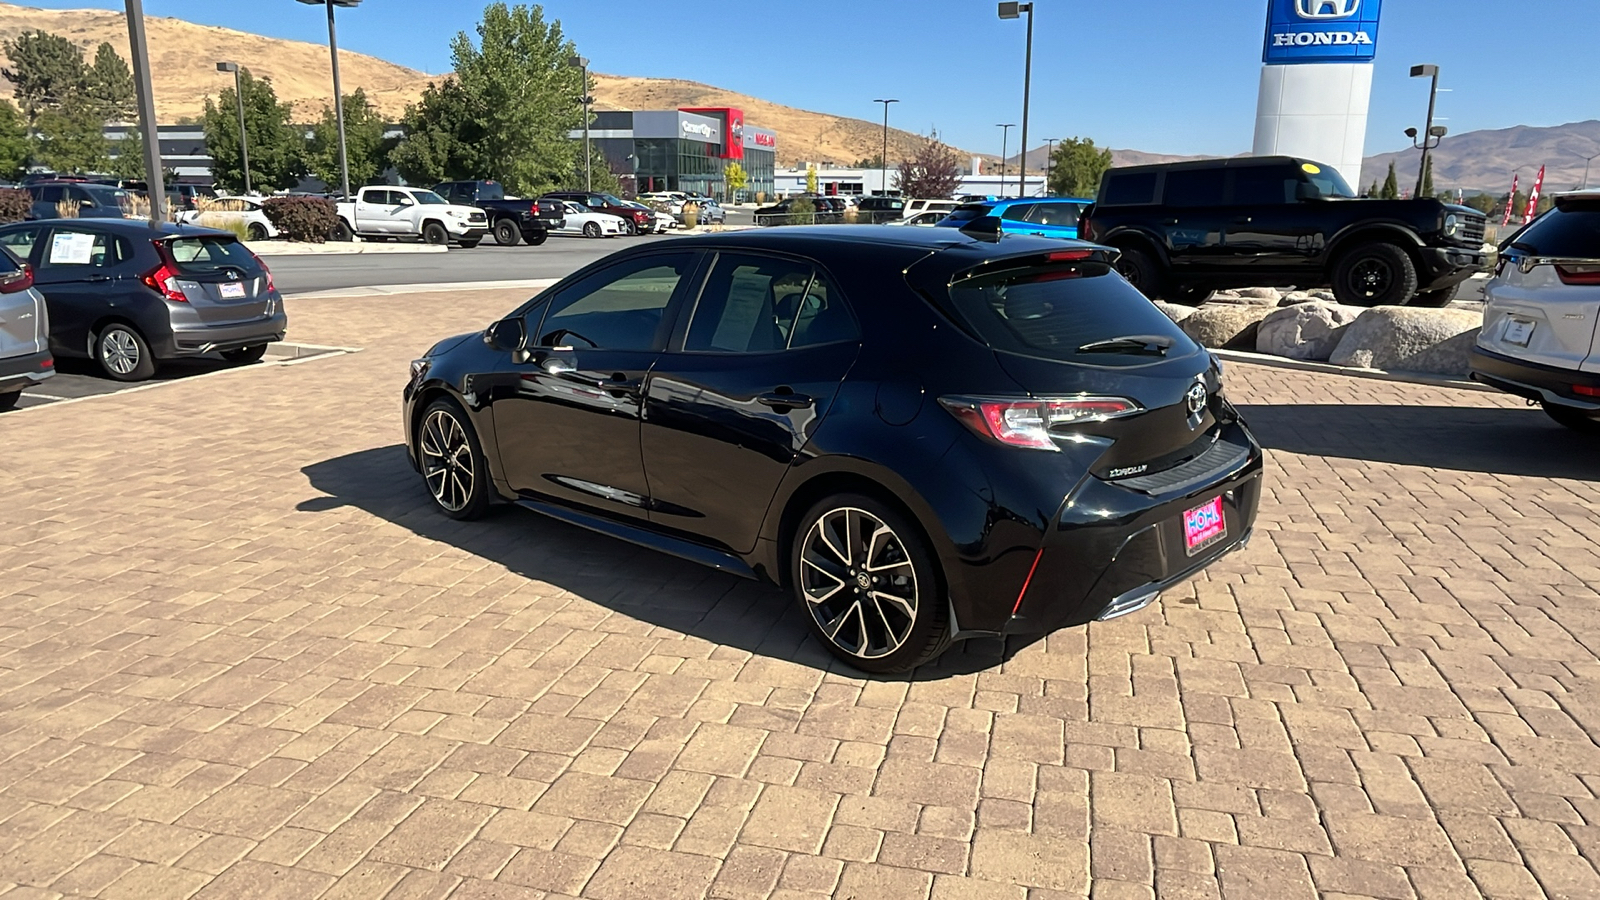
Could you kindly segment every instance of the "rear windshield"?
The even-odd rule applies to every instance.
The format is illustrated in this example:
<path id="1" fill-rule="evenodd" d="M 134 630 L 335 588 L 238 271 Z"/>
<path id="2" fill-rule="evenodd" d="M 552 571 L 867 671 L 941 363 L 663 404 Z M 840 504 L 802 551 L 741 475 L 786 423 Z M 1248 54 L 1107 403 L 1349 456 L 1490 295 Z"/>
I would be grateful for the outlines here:
<path id="1" fill-rule="evenodd" d="M 1143 365 L 1160 357 L 1134 352 L 1081 352 L 1079 348 L 1092 343 L 1132 337 L 1167 339 L 1169 357 L 1192 353 L 1197 347 L 1173 322 L 1103 262 L 1040 265 L 997 272 L 955 282 L 948 292 L 957 313 L 981 339 L 997 350 L 1060 361 L 1113 366 Z"/>
<path id="2" fill-rule="evenodd" d="M 254 255 L 233 237 L 215 236 L 197 236 L 170 239 L 166 245 L 180 274 L 200 275 L 229 270 L 235 270 L 247 275 L 253 275 L 259 273 L 259 265 Z"/>
<path id="3" fill-rule="evenodd" d="M 975 220 L 987 216 L 993 208 L 992 204 L 963 204 L 951 211 L 947 217 L 950 221 L 959 222 L 965 222 Z"/>
<path id="4" fill-rule="evenodd" d="M 1600 203 L 1586 202 L 1552 210 L 1532 223 L 1512 240 L 1516 248 L 1543 256 L 1588 259 L 1600 258 Z"/>

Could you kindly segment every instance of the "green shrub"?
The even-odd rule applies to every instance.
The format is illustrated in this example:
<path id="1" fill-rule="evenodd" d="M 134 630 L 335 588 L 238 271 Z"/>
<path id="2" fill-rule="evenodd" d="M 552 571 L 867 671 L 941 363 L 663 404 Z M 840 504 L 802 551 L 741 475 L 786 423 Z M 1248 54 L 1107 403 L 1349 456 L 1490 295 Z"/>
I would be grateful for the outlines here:
<path id="1" fill-rule="evenodd" d="M 290 240 L 317 243 L 324 242 L 337 224 L 338 218 L 334 202 L 325 198 L 305 196 L 268 197 L 262 204 L 263 212 L 284 237 Z"/>
<path id="2" fill-rule="evenodd" d="M 233 233 L 242 242 L 249 240 L 249 225 L 242 217 L 225 213 L 213 212 L 203 212 L 198 216 L 197 224 L 203 227 L 212 228 Z"/>
<path id="3" fill-rule="evenodd" d="M 27 190 L 12 188 L 0 189 L 0 223 L 23 221 L 30 213 L 33 200 L 31 195 Z"/>

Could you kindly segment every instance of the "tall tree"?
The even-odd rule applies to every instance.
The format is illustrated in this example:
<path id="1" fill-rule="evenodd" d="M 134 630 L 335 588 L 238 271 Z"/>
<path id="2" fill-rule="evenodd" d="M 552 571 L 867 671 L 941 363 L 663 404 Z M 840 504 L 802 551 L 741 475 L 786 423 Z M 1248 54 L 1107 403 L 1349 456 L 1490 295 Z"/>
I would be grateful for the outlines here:
<path id="1" fill-rule="evenodd" d="M 22 33 L 14 40 L 4 42 L 4 50 L 11 63 L 11 68 L 0 69 L 0 73 L 14 85 L 14 95 L 30 123 L 34 122 L 41 110 L 59 108 L 69 99 L 81 94 L 85 86 L 87 71 L 81 50 L 67 38 L 41 30 Z"/>
<path id="2" fill-rule="evenodd" d="M 939 140 L 937 132 L 931 132 L 917 147 L 910 157 L 901 162 L 895 178 L 895 186 L 902 197 L 924 199 L 946 199 L 953 195 L 960 183 L 960 153 Z"/>
<path id="3" fill-rule="evenodd" d="M 110 167 L 111 173 L 125 179 L 149 181 L 143 154 L 143 141 L 138 127 L 129 127 L 120 141 L 115 142 L 116 155 L 111 161 Z"/>
<path id="4" fill-rule="evenodd" d="M 409 106 L 402 120 L 405 136 L 390 154 L 390 161 L 408 183 L 433 184 L 448 180 L 477 179 L 483 174 L 478 165 L 478 142 L 482 139 L 483 125 L 477 118 L 474 101 L 455 78 L 448 77 L 439 83 L 429 83 L 418 103 Z"/>
<path id="5" fill-rule="evenodd" d="M 1430 156 L 1426 161 L 1423 167 L 1422 178 L 1421 198 L 1431 198 L 1435 196 L 1432 160 Z"/>
<path id="6" fill-rule="evenodd" d="M 732 161 L 725 166 L 724 173 L 724 178 L 726 189 L 729 195 L 729 200 L 747 187 L 749 182 L 748 174 L 740 162 Z"/>
<path id="7" fill-rule="evenodd" d="M 16 106 L 8 100 L 0 100 L 0 178 L 14 179 L 26 163 L 30 152 L 27 128 L 22 116 Z"/>
<path id="8" fill-rule="evenodd" d="M 814 164 L 808 164 L 805 179 L 805 187 L 806 193 L 814 195 L 818 192 L 819 188 L 818 172 Z"/>
<path id="9" fill-rule="evenodd" d="M 261 190 L 293 187 L 303 167 L 304 133 L 291 126 L 292 107 L 278 100 L 270 80 L 253 78 L 248 69 L 241 68 L 239 75 L 244 105 L 252 187 Z M 225 87 L 214 102 L 207 97 L 202 121 L 207 147 L 213 158 L 212 173 L 216 181 L 233 190 L 243 189 L 243 179 L 235 90 Z"/>
<path id="10" fill-rule="evenodd" d="M 1378 195 L 1381 199 L 1398 199 L 1400 195 L 1395 163 L 1391 160 L 1387 174 Z"/>
<path id="11" fill-rule="evenodd" d="M 92 65 L 87 69 L 85 89 L 90 102 L 100 110 L 105 120 L 116 122 L 132 122 L 135 116 L 135 93 L 133 79 L 128 65 L 109 43 L 102 42 L 97 49 Z"/>
<path id="12" fill-rule="evenodd" d="M 343 101 L 345 121 L 346 155 L 352 189 L 375 181 L 385 170 L 392 145 L 384 139 L 385 124 L 380 114 L 360 87 L 352 94 L 346 95 Z M 306 169 L 331 186 L 340 183 L 337 122 L 335 110 L 326 108 L 319 122 L 314 125 L 305 153 Z"/>
<path id="13" fill-rule="evenodd" d="M 1050 164 L 1049 191 L 1052 195 L 1067 197 L 1094 197 L 1098 191 L 1103 173 L 1112 166 L 1111 150 L 1097 148 L 1091 138 L 1074 138 L 1061 140 L 1051 155 Z"/>
<path id="14" fill-rule="evenodd" d="M 33 123 L 37 138 L 34 149 L 34 159 L 56 172 L 95 173 L 104 172 L 109 166 L 109 145 L 103 133 L 104 121 L 98 109 L 80 94 L 57 107 L 41 109 Z"/>

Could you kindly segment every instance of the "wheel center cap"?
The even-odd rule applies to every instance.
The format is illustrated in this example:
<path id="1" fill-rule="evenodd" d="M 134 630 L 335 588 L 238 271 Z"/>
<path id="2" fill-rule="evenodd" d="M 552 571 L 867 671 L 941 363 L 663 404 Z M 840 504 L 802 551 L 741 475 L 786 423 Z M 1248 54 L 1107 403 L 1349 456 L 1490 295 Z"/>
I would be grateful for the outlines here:
<path id="1" fill-rule="evenodd" d="M 859 586 L 864 589 L 870 587 L 871 583 L 870 576 L 866 573 L 862 572 L 856 576 L 856 581 Z"/>

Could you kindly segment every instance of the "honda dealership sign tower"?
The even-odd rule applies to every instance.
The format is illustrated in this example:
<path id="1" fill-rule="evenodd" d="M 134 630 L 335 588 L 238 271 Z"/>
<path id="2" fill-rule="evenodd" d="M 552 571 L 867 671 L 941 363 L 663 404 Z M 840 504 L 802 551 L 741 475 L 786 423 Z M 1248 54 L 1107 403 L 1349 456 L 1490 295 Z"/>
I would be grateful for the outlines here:
<path id="1" fill-rule="evenodd" d="M 1270 0 L 1253 151 L 1256 156 L 1285 155 L 1314 159 L 1335 166 L 1348 182 L 1359 189 L 1378 29 L 1381 0 Z"/>

